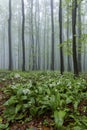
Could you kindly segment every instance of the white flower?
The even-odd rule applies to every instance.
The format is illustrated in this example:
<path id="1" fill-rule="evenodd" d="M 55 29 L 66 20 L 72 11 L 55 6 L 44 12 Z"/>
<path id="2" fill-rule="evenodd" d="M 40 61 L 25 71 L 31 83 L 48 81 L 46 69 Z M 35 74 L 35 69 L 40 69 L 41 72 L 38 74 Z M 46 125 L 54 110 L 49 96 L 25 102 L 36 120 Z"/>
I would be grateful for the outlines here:
<path id="1" fill-rule="evenodd" d="M 60 80 L 58 83 L 57 81 L 57 85 L 61 84 Z"/>
<path id="2" fill-rule="evenodd" d="M 56 85 L 55 81 L 54 83 L 53 81 L 52 83 L 48 85 L 51 87 L 55 87 Z"/>
<path id="3" fill-rule="evenodd" d="M 55 89 L 55 93 L 56 92 L 59 90 Z"/>
<path id="4" fill-rule="evenodd" d="M 76 84 L 81 85 L 81 83 L 79 82 Z"/>
<path id="5" fill-rule="evenodd" d="M 66 85 L 69 87 L 71 87 L 71 82 L 70 82 Z"/>
<path id="6" fill-rule="evenodd" d="M 2 80 L 4 81 L 7 80 L 3 78 Z"/>
<path id="7" fill-rule="evenodd" d="M 73 88 L 71 87 L 73 86 L 69 86 L 69 89 Z"/>
<path id="8" fill-rule="evenodd" d="M 24 96 L 25 95 L 30 93 L 29 89 L 24 89 L 23 92 Z"/>
<path id="9" fill-rule="evenodd" d="M 14 89 L 17 87 L 16 85 L 12 85 L 11 88 Z"/>
<path id="10" fill-rule="evenodd" d="M 17 73 L 13 76 L 16 78 L 20 78 L 20 74 Z"/>
<path id="11" fill-rule="evenodd" d="M 29 86 L 32 87 L 32 81 L 30 80 Z"/>
<path id="12" fill-rule="evenodd" d="M 51 87 L 54 85 L 50 84 L 48 85 Z"/>

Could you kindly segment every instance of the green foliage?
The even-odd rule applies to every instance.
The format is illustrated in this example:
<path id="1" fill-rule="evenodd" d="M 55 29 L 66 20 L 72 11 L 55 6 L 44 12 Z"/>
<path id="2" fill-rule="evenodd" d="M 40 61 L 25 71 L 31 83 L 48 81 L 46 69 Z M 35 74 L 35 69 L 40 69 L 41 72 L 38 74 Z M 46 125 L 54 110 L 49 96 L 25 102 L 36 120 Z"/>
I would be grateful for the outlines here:
<path id="1" fill-rule="evenodd" d="M 64 122 L 64 118 L 66 114 L 66 112 L 61 110 L 59 111 L 54 111 L 54 117 L 55 123 L 57 128 L 60 129 L 62 128 Z"/>
<path id="2" fill-rule="evenodd" d="M 3 105 L 7 108 L 6 109 L 4 112 L 4 116 L 8 122 L 13 122 L 22 120 L 27 121 L 31 120 L 32 118 L 36 118 L 45 115 L 49 110 L 50 114 L 51 115 L 49 115 L 52 120 L 54 120 L 56 128 L 59 129 L 65 129 L 64 127 L 64 123 L 69 121 L 71 118 L 73 121 L 73 125 L 72 127 L 72 122 L 67 124 L 67 129 L 71 127 L 75 129 L 78 127 L 79 129 L 79 126 L 85 129 L 87 126 L 87 118 L 84 114 L 83 122 L 80 118 L 81 117 L 78 107 L 81 101 L 85 99 L 86 101 L 87 99 L 87 87 L 86 80 L 81 77 L 77 78 L 74 79 L 73 75 L 71 74 L 66 74 L 62 76 L 56 72 L 33 72 L 29 74 L 27 73 L 20 73 L 19 75 L 14 73 L 13 73 L 11 78 L 13 78 L 13 84 L 7 87 L 5 91 L 4 91 L 8 96 L 9 97 L 7 101 Z M 83 110 L 84 111 L 86 112 L 87 108 L 86 109 L 84 105 Z M 16 76 L 18 76 L 17 80 L 16 77 Z"/>
<path id="3" fill-rule="evenodd" d="M 43 125 L 48 126 L 49 126 L 49 123 L 47 119 L 45 119 L 43 123 Z"/>
<path id="4" fill-rule="evenodd" d="M 60 45 L 58 45 L 59 49 L 61 46 L 64 50 L 64 53 L 70 55 L 72 55 L 72 39 L 69 39 L 65 41 Z M 81 47 L 77 48 L 78 52 L 83 53 L 84 53 L 84 50 L 87 39 L 87 34 L 83 34 L 82 33 L 81 38 L 78 38 L 77 34 L 76 37 L 76 38 L 79 40 L 77 41 L 82 43 Z M 86 52 L 86 51 L 85 50 L 85 52 Z"/>
<path id="5" fill-rule="evenodd" d="M 1 124 L 0 122 L 0 130 L 9 130 L 8 126 L 9 126 L 8 122 L 7 124 Z"/>

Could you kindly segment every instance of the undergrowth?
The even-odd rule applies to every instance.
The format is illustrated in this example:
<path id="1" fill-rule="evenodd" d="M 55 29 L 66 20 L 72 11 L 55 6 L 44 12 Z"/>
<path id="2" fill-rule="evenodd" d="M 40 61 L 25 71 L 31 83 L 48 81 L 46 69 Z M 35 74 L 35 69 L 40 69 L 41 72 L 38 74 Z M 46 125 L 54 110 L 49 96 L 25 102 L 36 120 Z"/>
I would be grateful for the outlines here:
<path id="1" fill-rule="evenodd" d="M 48 124 L 56 129 L 61 130 L 87 130 L 87 84 L 85 79 L 81 76 L 77 78 L 74 78 L 72 74 L 68 73 L 63 75 L 61 75 L 56 72 L 34 72 L 28 73 L 30 72 L 25 73 L 19 72 L 10 72 L 6 74 L 3 73 L 4 77 L 3 79 L 1 75 L 0 80 L 5 82 L 5 81 L 9 80 L 10 84 L 6 86 L 3 90 L 3 91 L 7 97 L 7 99 L 4 104 L 5 108 L 3 115 L 3 116 L 6 121 L 4 125 L 3 120 L 0 125 L 0 128 L 3 129 L 9 130 L 9 124 L 11 123 L 23 121 L 21 122 L 28 122 L 36 118 L 37 119 L 43 117 L 43 123 L 44 125 Z M 47 116 L 51 120 L 50 124 L 48 123 Z"/>

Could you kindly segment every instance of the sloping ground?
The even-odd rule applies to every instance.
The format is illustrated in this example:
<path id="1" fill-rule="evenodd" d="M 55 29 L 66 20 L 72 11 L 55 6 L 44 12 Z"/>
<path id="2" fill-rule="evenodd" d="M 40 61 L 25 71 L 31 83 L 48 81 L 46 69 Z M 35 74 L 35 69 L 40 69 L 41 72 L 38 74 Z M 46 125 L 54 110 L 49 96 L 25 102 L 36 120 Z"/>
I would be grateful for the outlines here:
<path id="1" fill-rule="evenodd" d="M 24 72 L 26 73 L 18 72 L 1 72 L 0 75 L 0 130 L 28 130 L 32 129 L 37 130 L 57 130 L 55 129 L 62 130 L 87 130 L 87 83 L 85 79 L 81 76 L 78 78 L 74 79 L 72 74 L 66 74 L 62 76 L 56 72 Z"/>

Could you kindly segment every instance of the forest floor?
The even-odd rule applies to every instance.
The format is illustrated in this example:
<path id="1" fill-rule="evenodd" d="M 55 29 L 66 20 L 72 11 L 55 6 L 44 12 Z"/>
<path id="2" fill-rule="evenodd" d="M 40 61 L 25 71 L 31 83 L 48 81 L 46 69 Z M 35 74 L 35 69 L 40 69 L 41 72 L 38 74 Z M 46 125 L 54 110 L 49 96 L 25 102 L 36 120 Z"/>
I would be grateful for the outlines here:
<path id="1" fill-rule="evenodd" d="M 57 72 L 15 72 L 3 71 L 5 72 L 0 72 L 0 130 L 57 130 L 87 130 L 87 80 L 84 78 L 87 76 L 82 75 L 77 78 L 73 78 L 73 74 L 69 73 L 65 74 L 62 76 Z"/>

